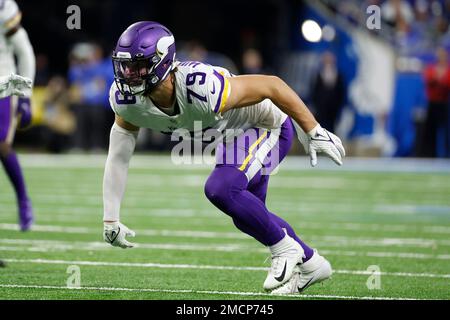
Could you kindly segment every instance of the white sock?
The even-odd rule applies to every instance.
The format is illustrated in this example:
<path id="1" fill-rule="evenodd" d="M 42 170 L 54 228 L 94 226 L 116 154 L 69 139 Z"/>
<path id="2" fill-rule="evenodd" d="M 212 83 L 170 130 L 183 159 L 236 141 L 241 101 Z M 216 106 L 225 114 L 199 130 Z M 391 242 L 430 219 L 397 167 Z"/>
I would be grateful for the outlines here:
<path id="1" fill-rule="evenodd" d="M 296 250 L 297 248 L 298 247 L 294 245 L 297 243 L 293 238 L 286 234 L 284 238 L 275 244 L 271 246 L 269 246 L 269 248 L 272 254 L 272 256 L 279 255 L 293 249 Z"/>

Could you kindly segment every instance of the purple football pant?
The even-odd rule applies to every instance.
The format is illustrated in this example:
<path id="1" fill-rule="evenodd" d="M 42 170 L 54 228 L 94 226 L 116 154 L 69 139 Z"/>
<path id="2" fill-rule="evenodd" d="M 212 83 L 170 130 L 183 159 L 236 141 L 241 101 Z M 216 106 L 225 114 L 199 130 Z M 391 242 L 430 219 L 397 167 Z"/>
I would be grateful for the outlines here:
<path id="1" fill-rule="evenodd" d="M 282 240 L 286 233 L 297 241 L 303 247 L 306 261 L 312 256 L 313 250 L 300 240 L 291 226 L 284 220 L 268 210 L 265 203 L 269 179 L 269 173 L 273 171 L 288 153 L 295 135 L 293 125 L 290 118 L 287 118 L 280 129 L 268 130 L 252 128 L 245 131 L 230 143 L 220 143 L 216 149 L 216 166 L 205 184 L 205 195 L 215 206 L 232 218 L 234 223 L 238 229 L 254 238 L 266 246 L 270 246 Z"/>
<path id="2" fill-rule="evenodd" d="M 8 97 L 0 99 L 0 142 L 6 142 L 11 145 L 13 139 L 16 127 L 16 111 L 13 105 L 11 97 Z"/>
<path id="3" fill-rule="evenodd" d="M 14 151 L 10 150 L 7 154 L 0 154 L 0 159 L 4 167 L 9 178 L 15 189 L 17 198 L 19 202 L 26 202 L 28 199 L 24 180 L 21 168 L 17 157 Z M 16 111 L 13 105 L 11 97 L 0 99 L 0 143 L 5 143 L 8 145 L 12 144 L 17 123 L 17 116 Z"/>

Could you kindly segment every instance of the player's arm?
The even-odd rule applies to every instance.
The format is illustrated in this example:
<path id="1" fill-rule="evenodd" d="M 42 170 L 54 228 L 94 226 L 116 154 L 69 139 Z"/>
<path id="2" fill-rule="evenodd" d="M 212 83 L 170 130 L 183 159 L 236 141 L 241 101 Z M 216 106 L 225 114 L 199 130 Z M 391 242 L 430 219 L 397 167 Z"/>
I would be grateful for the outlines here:
<path id="1" fill-rule="evenodd" d="M 34 52 L 26 30 L 19 24 L 7 32 L 6 36 L 8 40 L 12 45 L 14 53 L 17 58 L 18 74 L 24 77 L 34 80 L 36 69 L 36 65 Z"/>
<path id="2" fill-rule="evenodd" d="M 126 185 L 127 180 L 129 163 L 134 151 L 139 128 L 127 122 L 120 117 L 116 115 L 115 121 L 111 129 L 108 154 L 105 167 L 103 183 L 104 223 L 104 240 L 114 246 L 118 246 L 122 248 L 130 248 L 135 246 L 124 238 L 127 236 L 133 236 L 136 234 L 120 222 L 120 208 Z"/>
<path id="3" fill-rule="evenodd" d="M 9 4 L 10 8 L 5 9 L 15 13 L 4 23 L 3 28 L 5 31 L 5 37 L 10 44 L 17 59 L 17 73 L 21 76 L 29 79 L 34 80 L 36 69 L 36 64 L 34 52 L 26 30 L 21 25 L 21 13 L 18 9 L 16 4 L 10 1 Z M 32 90 L 31 88 L 24 88 L 23 91 L 18 100 L 18 111 L 21 116 L 18 126 L 20 128 L 26 128 L 31 124 L 32 118 L 31 100 Z"/>
<path id="4" fill-rule="evenodd" d="M 309 132 L 318 124 L 313 115 L 295 92 L 282 80 L 276 76 L 256 75 L 245 75 L 227 78 L 230 83 L 231 91 L 222 113 L 232 108 L 237 108 L 244 107 L 256 104 L 266 99 L 270 99 L 274 104 L 298 123 L 305 132 Z"/>
<path id="5" fill-rule="evenodd" d="M 311 158 L 311 163 L 314 167 L 317 162 L 317 153 L 324 153 L 339 165 L 342 165 L 342 157 L 345 156 L 345 151 L 339 138 L 321 127 L 307 107 L 299 97 L 283 80 L 276 76 L 256 75 L 245 75 L 227 78 L 230 85 L 230 93 L 222 111 L 223 113 L 233 108 L 239 108 L 253 105 L 269 98 L 275 105 L 294 120 L 305 134 L 302 138 L 299 133 L 299 138 Z"/>

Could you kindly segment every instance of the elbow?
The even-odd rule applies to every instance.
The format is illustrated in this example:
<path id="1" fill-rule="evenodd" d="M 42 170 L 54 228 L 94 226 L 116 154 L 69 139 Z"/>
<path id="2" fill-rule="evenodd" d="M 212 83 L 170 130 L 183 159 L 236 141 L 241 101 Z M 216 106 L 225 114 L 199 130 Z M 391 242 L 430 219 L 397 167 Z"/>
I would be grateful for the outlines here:
<path id="1" fill-rule="evenodd" d="M 279 97 L 283 90 L 283 89 L 286 85 L 285 83 L 280 77 L 276 76 L 268 76 L 269 90 L 267 90 L 267 98 L 274 100 L 275 99 L 276 101 L 277 97 Z"/>

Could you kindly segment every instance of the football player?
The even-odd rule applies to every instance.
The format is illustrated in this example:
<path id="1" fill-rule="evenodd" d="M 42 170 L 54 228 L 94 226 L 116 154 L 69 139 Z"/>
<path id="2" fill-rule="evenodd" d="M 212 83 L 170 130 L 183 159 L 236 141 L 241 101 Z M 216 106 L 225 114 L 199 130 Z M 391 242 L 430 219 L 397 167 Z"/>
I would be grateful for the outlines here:
<path id="1" fill-rule="evenodd" d="M 287 154 L 297 131 L 300 140 L 310 155 L 313 167 L 317 162 L 317 153 L 324 153 L 341 166 L 345 151 L 339 138 L 321 127 L 296 93 L 278 77 L 261 75 L 233 76 L 226 69 L 193 61 L 179 62 L 175 59 L 175 42 L 173 34 L 164 26 L 155 22 L 143 21 L 131 25 L 119 38 L 112 57 L 115 79 L 110 91 L 110 104 L 117 116 L 111 130 L 109 150 L 105 168 L 103 186 L 104 214 L 104 240 L 114 246 L 129 248 L 135 246 L 125 238 L 136 234 L 120 222 L 119 211 L 126 184 L 129 162 L 134 150 L 139 128 L 147 128 L 169 133 L 181 128 L 193 132 L 196 128 L 195 122 L 201 121 L 202 129 L 212 128 L 225 135 L 216 148 L 216 165 L 205 184 L 205 196 L 218 208 L 231 217 L 236 227 L 269 248 L 271 255 L 271 267 L 263 285 L 266 291 L 279 290 L 285 285 L 291 287 L 290 279 L 295 280 L 295 293 L 329 277 L 332 271 L 329 262 L 301 240 L 290 225 L 281 218 L 267 209 L 265 203 L 270 173 Z M 299 278 L 292 278 L 295 273 Z"/>
<path id="2" fill-rule="evenodd" d="M 32 83 L 31 79 L 29 79 L 13 74 L 7 76 L 0 76 L 0 99 L 13 95 L 24 96 L 26 91 L 31 88 Z M 6 263 L 2 260 L 0 260 L 0 267 L 6 267 Z"/>
<path id="3" fill-rule="evenodd" d="M 0 76 L 0 99 L 3 98 L 14 95 L 21 96 L 25 96 L 26 90 L 31 89 L 32 83 L 31 79 L 29 79 L 13 74 L 12 74 L 8 76 Z M 0 267 L 6 267 L 6 263 L 2 260 L 0 260 Z"/>
<path id="4" fill-rule="evenodd" d="M 14 87 L 18 80 L 17 76 L 8 76 L 16 73 L 21 76 L 33 80 L 35 73 L 35 58 L 33 50 L 26 31 L 21 25 L 21 13 L 15 1 L 11 0 L 0 0 L 0 74 L 7 83 L 5 97 L 0 97 L 0 159 L 14 187 L 17 198 L 19 210 L 19 223 L 22 231 L 29 230 L 33 222 L 33 215 L 31 203 L 27 192 L 23 175 L 16 153 L 11 149 L 16 128 L 26 128 L 31 122 L 31 106 L 30 108 L 31 87 L 25 88 L 20 97 L 8 95 L 14 93 Z M 17 59 L 17 68 L 16 66 L 15 59 Z"/>

